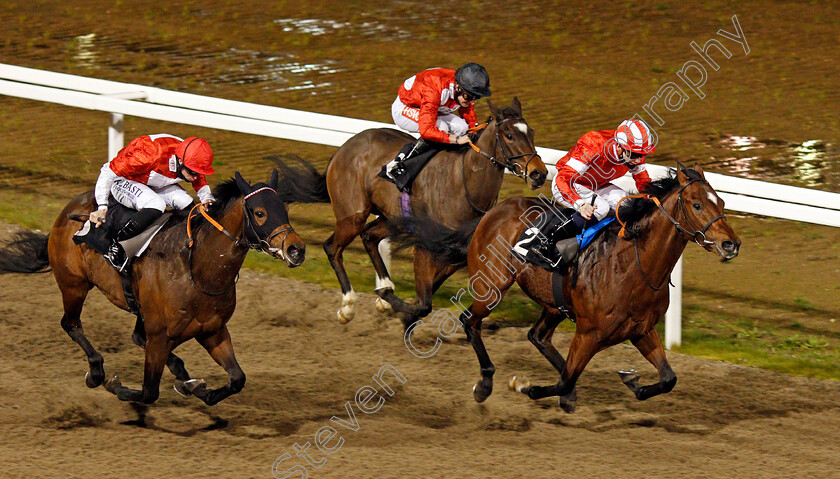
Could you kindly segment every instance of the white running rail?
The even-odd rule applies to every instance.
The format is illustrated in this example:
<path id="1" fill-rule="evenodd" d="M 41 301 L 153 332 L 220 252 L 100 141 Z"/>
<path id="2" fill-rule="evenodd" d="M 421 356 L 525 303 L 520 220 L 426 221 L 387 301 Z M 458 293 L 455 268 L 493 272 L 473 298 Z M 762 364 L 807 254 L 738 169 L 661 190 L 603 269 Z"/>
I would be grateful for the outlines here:
<path id="1" fill-rule="evenodd" d="M 355 134 L 366 129 L 393 126 L 389 124 L 236 101 L 166 90 L 142 85 L 110 81 L 4 64 L 0 64 L 0 94 L 110 113 L 108 159 L 113 158 L 124 145 L 123 120 L 126 115 L 217 129 L 333 146 L 339 146 Z M 709 173 L 705 176 L 724 201 L 728 210 L 836 227 L 840 227 L 840 194 Z M 665 346 L 680 345 L 681 315 L 682 264 L 681 258 L 672 276 L 671 304 L 666 317 Z M 537 151 L 549 168 L 549 180 L 556 172 L 554 165 L 567 151 L 538 147 Z M 657 165 L 647 165 L 652 177 L 664 176 L 669 168 Z M 632 189 L 633 181 L 627 177 L 614 181 L 627 189 Z"/>

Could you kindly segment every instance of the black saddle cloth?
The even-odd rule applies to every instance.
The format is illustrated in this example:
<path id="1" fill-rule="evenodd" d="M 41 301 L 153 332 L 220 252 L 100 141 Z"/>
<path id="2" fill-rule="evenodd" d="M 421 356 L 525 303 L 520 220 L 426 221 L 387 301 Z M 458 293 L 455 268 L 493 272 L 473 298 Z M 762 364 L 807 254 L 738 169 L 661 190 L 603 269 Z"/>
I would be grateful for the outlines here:
<path id="1" fill-rule="evenodd" d="M 84 223 L 82 229 L 72 239 L 77 245 L 86 244 L 99 254 L 105 254 L 112 240 L 133 215 L 137 210 L 128 208 L 117 202 L 112 199 L 109 203 L 105 224 L 101 224 L 99 228 L 93 227 L 89 221 Z"/>
<path id="2" fill-rule="evenodd" d="M 532 222 L 530 227 L 525 229 L 521 234 L 511 251 L 514 256 L 521 261 L 527 262 L 548 270 L 552 270 L 552 264 L 556 263 L 558 254 L 554 245 L 557 241 L 567 238 L 558 237 L 557 230 L 570 219 L 575 210 L 570 208 L 548 209 L 540 214 L 538 218 Z"/>
<path id="3" fill-rule="evenodd" d="M 378 174 L 378 176 L 394 183 L 400 191 L 409 190 L 414 180 L 426 165 L 438 152 L 442 151 L 442 148 L 438 148 L 436 144 L 431 144 L 435 146 L 430 145 L 430 149 L 419 155 L 413 156 L 403 161 L 401 165 L 403 170 L 400 174 L 396 176 L 396 182 L 387 176 L 387 164 L 383 166 Z M 406 153 L 413 147 L 414 142 L 405 145 L 402 151 Z"/>

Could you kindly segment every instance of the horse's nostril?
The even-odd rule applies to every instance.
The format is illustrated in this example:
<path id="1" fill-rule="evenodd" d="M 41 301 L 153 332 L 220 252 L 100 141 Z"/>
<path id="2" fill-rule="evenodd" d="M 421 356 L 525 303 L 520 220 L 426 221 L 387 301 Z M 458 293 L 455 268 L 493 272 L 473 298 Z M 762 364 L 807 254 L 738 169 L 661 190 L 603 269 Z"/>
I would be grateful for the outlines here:
<path id="1" fill-rule="evenodd" d="M 546 176 L 543 172 L 536 170 L 529 174 L 529 178 L 535 183 L 539 184 L 545 181 Z"/>
<path id="2" fill-rule="evenodd" d="M 725 241 L 722 243 L 722 247 L 725 251 L 730 252 L 735 251 L 736 247 L 735 243 L 731 241 Z"/>
<path id="3" fill-rule="evenodd" d="M 292 260 L 296 260 L 300 259 L 304 256 L 305 252 L 305 246 L 300 247 L 293 245 L 287 249 L 287 254 Z"/>

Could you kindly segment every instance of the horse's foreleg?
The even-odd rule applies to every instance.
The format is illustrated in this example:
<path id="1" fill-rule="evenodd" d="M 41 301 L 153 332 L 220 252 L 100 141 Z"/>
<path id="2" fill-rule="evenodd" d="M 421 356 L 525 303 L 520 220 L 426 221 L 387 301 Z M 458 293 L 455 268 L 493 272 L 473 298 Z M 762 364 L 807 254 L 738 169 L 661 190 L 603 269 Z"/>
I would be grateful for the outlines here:
<path id="1" fill-rule="evenodd" d="M 172 342 L 165 333 L 159 333 L 147 339 L 145 350 L 144 378 L 142 390 L 132 389 L 122 385 L 116 376 L 105 382 L 105 388 L 114 394 L 122 401 L 141 402 L 148 404 L 154 403 L 159 397 L 160 380 L 168 357 L 172 348 Z"/>
<path id="2" fill-rule="evenodd" d="M 357 300 L 356 294 L 353 289 L 343 263 L 343 251 L 361 231 L 364 225 L 365 218 L 356 215 L 349 219 L 337 221 L 335 233 L 324 242 L 323 247 L 327 257 L 336 275 L 342 290 L 342 304 L 337 314 L 340 323 L 345 324 L 352 320 L 355 316 L 355 304 Z"/>
<path id="3" fill-rule="evenodd" d="M 557 326 L 566 318 L 564 314 L 550 311 L 546 308 L 544 308 L 539 318 L 528 332 L 528 339 L 538 350 L 552 365 L 556 369 L 558 373 L 562 373 L 565 366 L 565 360 L 559 352 L 554 347 L 552 343 L 553 334 Z"/>
<path id="4" fill-rule="evenodd" d="M 185 385 L 191 378 L 182 359 L 170 352 L 166 364 L 170 371 L 176 378 L 174 387 L 175 391 L 184 396 L 189 396 L 191 393 Z M 146 337 L 144 323 L 142 317 L 137 316 L 134 331 L 132 334 L 132 341 L 138 346 L 145 349 L 146 345 Z"/>
<path id="5" fill-rule="evenodd" d="M 660 394 L 670 392 L 675 385 L 677 379 L 675 374 L 667 361 L 657 330 L 653 328 L 643 336 L 633 341 L 633 343 L 646 359 L 657 368 L 660 376 L 660 382 L 651 385 L 639 386 L 639 374 L 633 370 L 627 370 L 618 372 L 622 381 L 635 395 L 638 400 L 644 400 Z"/>
<path id="6" fill-rule="evenodd" d="M 199 342 L 219 365 L 223 367 L 228 374 L 229 380 L 226 385 L 209 391 L 202 380 L 193 380 L 187 383 L 194 395 L 209 405 L 213 405 L 228 397 L 241 391 L 246 381 L 246 377 L 235 357 L 228 329 L 225 325 L 216 334 L 200 339 Z"/>
<path id="7" fill-rule="evenodd" d="M 565 411 L 570 413 L 574 411 L 576 402 L 576 394 L 575 385 L 578 378 L 590 360 L 598 350 L 598 343 L 594 335 L 584 334 L 576 334 L 572 341 L 565 365 L 561 372 L 561 377 L 557 384 L 549 386 L 532 386 L 528 383 L 522 384 L 518 383 L 515 377 L 511 382 L 511 388 L 527 395 L 534 400 L 552 396 L 559 396 L 559 404 Z"/>
<path id="8" fill-rule="evenodd" d="M 469 309 L 470 314 L 469 318 L 466 311 L 461 314 L 460 319 L 468 339 L 474 350 L 479 360 L 481 375 L 481 380 L 473 386 L 473 391 L 474 399 L 480 403 L 487 399 L 492 394 L 493 380 L 493 376 L 495 372 L 495 367 L 490 359 L 482 340 L 481 335 L 481 321 L 489 314 L 489 310 L 483 305 L 476 302 Z"/>
<path id="9" fill-rule="evenodd" d="M 73 287 L 66 286 L 61 288 L 63 304 L 65 312 L 61 320 L 61 325 L 64 330 L 85 352 L 89 365 L 89 371 L 85 376 L 86 385 L 90 388 L 95 388 L 102 384 L 105 378 L 104 365 L 104 360 L 102 356 L 93 346 L 85 336 L 80 317 L 83 304 L 90 289 L 82 285 Z"/>
<path id="10" fill-rule="evenodd" d="M 417 248 L 414 255 L 415 286 L 417 297 L 417 304 L 409 305 L 400 301 L 405 307 L 393 302 L 391 303 L 395 310 L 406 313 L 402 319 L 405 328 L 407 329 L 419 319 L 428 315 L 432 310 L 432 299 L 433 295 L 443 283 L 448 278 L 458 270 L 458 266 L 443 264 L 438 263 L 432 254 L 425 250 Z"/>
<path id="11" fill-rule="evenodd" d="M 386 226 L 385 218 L 381 216 L 367 225 L 361 236 L 364 246 L 372 261 L 376 274 L 376 280 L 375 293 L 380 296 L 376 301 L 376 307 L 378 311 L 384 313 L 394 311 L 391 305 L 385 298 L 388 296 L 394 296 L 394 292 L 395 286 L 389 275 L 390 259 L 390 241 L 386 238 L 390 234 Z"/>

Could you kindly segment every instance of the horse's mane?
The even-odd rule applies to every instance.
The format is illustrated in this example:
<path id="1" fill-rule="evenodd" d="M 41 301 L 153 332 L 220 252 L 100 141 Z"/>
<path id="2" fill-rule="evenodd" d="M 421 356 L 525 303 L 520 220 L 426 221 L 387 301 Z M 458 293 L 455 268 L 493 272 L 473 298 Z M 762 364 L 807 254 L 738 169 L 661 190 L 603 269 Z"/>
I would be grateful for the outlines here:
<path id="1" fill-rule="evenodd" d="M 618 212 L 618 217 L 629 226 L 645 217 L 656 208 L 655 203 L 651 200 L 641 197 L 639 198 L 632 198 L 622 202 L 621 206 Z M 674 169 L 666 177 L 653 181 L 642 190 L 641 193 L 650 195 L 663 202 L 666 195 L 674 191 L 679 187 L 679 181 Z M 690 180 L 702 180 L 701 174 L 691 169 L 687 169 L 683 171 Z"/>
<path id="2" fill-rule="evenodd" d="M 236 183 L 235 179 L 231 178 L 217 185 L 213 190 L 213 196 L 216 200 L 210 205 L 208 213 L 213 217 L 218 217 L 227 206 L 232 202 L 243 196 Z M 186 218 L 193 207 L 189 207 L 182 210 L 174 210 L 174 219 Z M 196 215 L 193 220 L 194 224 L 203 219 L 202 215 Z"/>
<path id="3" fill-rule="evenodd" d="M 622 202 L 617 214 L 620 219 L 625 222 L 628 239 L 633 237 L 637 237 L 643 229 L 636 224 L 656 209 L 656 205 L 652 200 L 641 197 L 637 198 L 631 198 Z M 665 197 L 679 188 L 680 184 L 675 170 L 671 170 L 666 177 L 653 181 L 640 192 L 657 198 L 660 202 L 664 201 Z M 682 170 L 690 180 L 701 180 L 703 179 L 701 174 L 691 169 Z M 620 228 L 617 224 L 609 231 L 616 234 Z M 612 238 L 613 235 L 604 235 Z"/>

